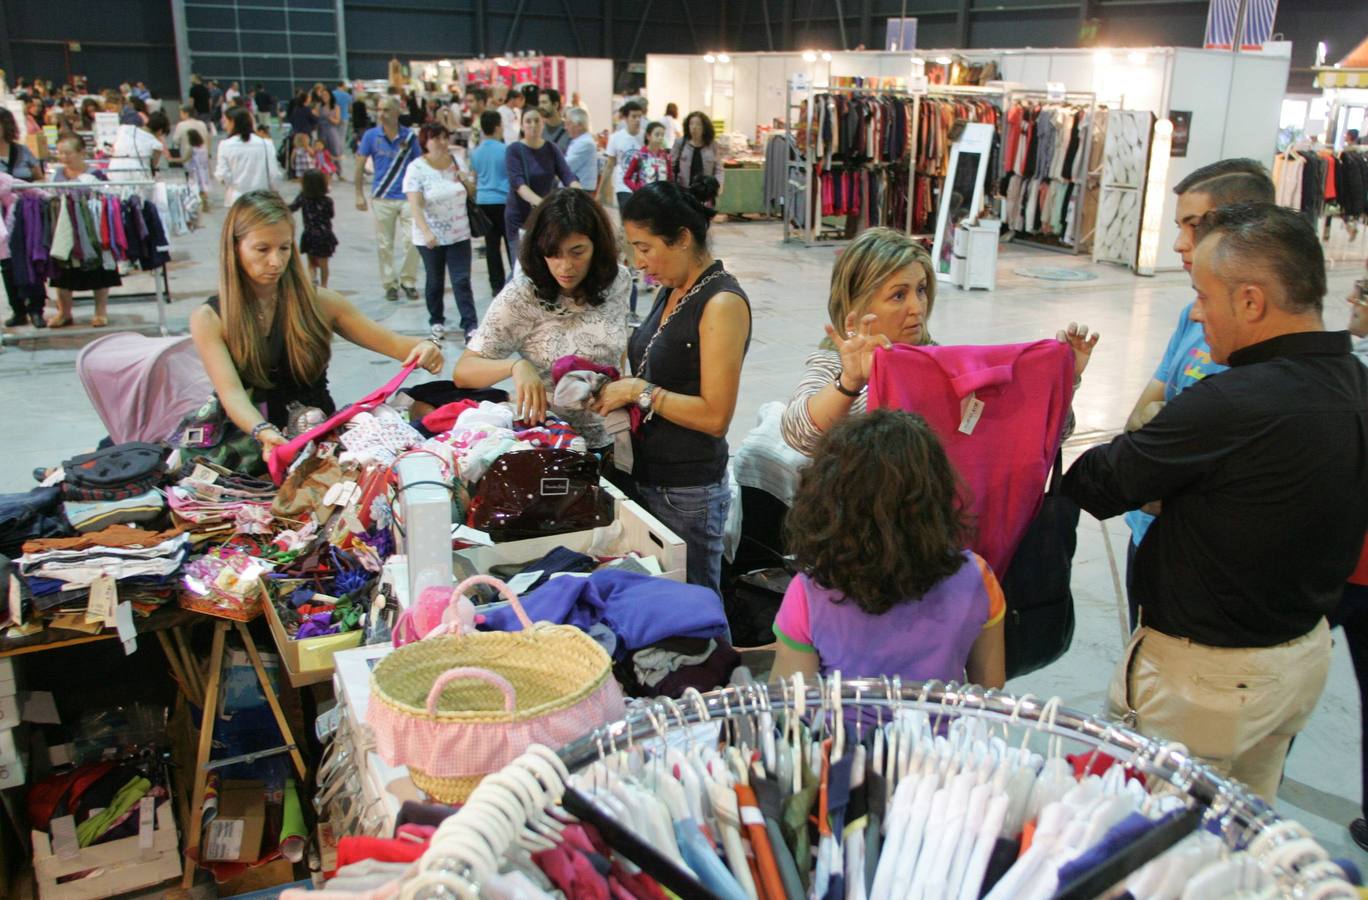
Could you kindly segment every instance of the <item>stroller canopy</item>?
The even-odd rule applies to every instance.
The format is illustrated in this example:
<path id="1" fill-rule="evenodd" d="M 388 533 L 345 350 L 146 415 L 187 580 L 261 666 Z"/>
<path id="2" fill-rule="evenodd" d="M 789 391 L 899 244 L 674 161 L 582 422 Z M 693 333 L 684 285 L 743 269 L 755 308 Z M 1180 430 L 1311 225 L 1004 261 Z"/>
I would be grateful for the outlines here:
<path id="1" fill-rule="evenodd" d="M 134 333 L 115 333 L 97 339 L 81 349 L 76 362 L 77 371 L 92 405 L 115 443 L 166 440 L 185 417 L 202 405 L 213 389 L 190 337 L 150 337 Z"/>

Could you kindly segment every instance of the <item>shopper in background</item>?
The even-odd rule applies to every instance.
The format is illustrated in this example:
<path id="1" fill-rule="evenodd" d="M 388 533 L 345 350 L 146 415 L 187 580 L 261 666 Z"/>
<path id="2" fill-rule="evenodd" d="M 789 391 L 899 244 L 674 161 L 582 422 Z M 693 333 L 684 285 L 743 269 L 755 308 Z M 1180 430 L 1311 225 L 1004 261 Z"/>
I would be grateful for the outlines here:
<path id="1" fill-rule="evenodd" d="M 642 122 L 643 111 L 640 105 L 634 101 L 628 101 L 619 109 L 625 125 L 622 130 L 615 131 L 610 137 L 606 148 L 607 164 L 600 177 L 600 188 L 610 182 L 619 210 L 632 193 L 624 180 L 627 163 L 644 145 Z"/>
<path id="2" fill-rule="evenodd" d="M 292 212 L 301 211 L 304 223 L 304 228 L 299 240 L 299 249 L 307 258 L 311 283 L 327 289 L 329 278 L 329 259 L 334 253 L 338 243 L 332 225 L 335 211 L 333 202 L 328 193 L 330 184 L 324 172 L 315 169 L 304 173 L 301 179 L 301 190 L 289 207 Z"/>
<path id="3" fill-rule="evenodd" d="M 355 98 L 351 108 L 352 122 L 352 135 L 348 146 L 354 155 L 361 138 L 373 125 L 371 112 L 364 95 L 360 95 Z M 363 180 L 365 176 L 364 169 L 358 161 L 354 177 L 359 182 Z"/>
<path id="4" fill-rule="evenodd" d="M 211 178 L 207 136 L 198 131 L 189 131 L 188 136 L 189 156 L 184 165 L 188 182 L 196 186 L 200 196 L 202 212 L 209 210 L 209 199 L 208 192 Z"/>
<path id="5" fill-rule="evenodd" d="M 1253 159 L 1227 159 L 1202 167 L 1181 180 L 1174 189 L 1177 199 L 1175 219 L 1179 231 L 1172 249 L 1180 254 L 1185 271 L 1191 272 L 1197 229 L 1204 215 L 1213 209 L 1238 203 L 1274 203 L 1275 188 L 1265 168 Z M 1209 376 L 1226 370 L 1226 366 L 1213 361 L 1200 323 L 1191 319 L 1193 304 L 1189 303 L 1181 310 L 1176 327 L 1152 378 L 1136 402 L 1125 424 L 1125 431 L 1135 431 L 1147 424 L 1175 396 Z M 1127 547 L 1126 584 L 1132 632 L 1139 625 L 1140 613 L 1133 587 L 1134 556 L 1155 518 L 1147 512 L 1137 509 L 1126 513 L 1125 520 L 1132 534 Z"/>
<path id="6" fill-rule="evenodd" d="M 210 131 L 208 126 L 194 116 L 193 103 L 188 100 L 181 104 L 179 111 L 179 120 L 172 134 L 170 139 L 175 151 L 174 161 L 179 161 L 183 165 L 187 165 L 191 155 L 189 140 L 189 133 L 198 132 L 207 148 L 209 141 Z"/>
<path id="7" fill-rule="evenodd" d="M 354 100 L 350 87 L 344 79 L 338 82 L 337 86 L 330 92 L 339 111 L 340 127 L 340 132 L 344 145 L 348 137 L 348 129 L 351 123 L 351 110 Z M 339 160 L 340 164 L 340 153 L 338 153 Z"/>
<path id="8" fill-rule="evenodd" d="M 500 90 L 505 93 L 500 99 L 497 110 L 502 118 L 504 140 L 506 144 L 511 144 L 521 140 L 521 114 L 524 103 L 524 98 L 521 92 L 499 86 L 496 90 Z"/>
<path id="9" fill-rule="evenodd" d="M 453 379 L 458 388 L 486 388 L 511 377 L 518 418 L 530 422 L 542 422 L 548 410 L 565 419 L 585 440 L 589 448 L 605 462 L 612 458 L 612 443 L 600 416 L 591 410 L 559 408 L 553 404 L 552 366 L 564 356 L 580 356 L 599 366 L 619 368 L 627 345 L 626 306 L 632 283 L 630 273 L 617 262 L 615 228 L 600 204 L 584 191 L 563 189 L 552 192 L 532 214 L 523 244 L 521 270 L 491 303 L 481 326 L 454 368 Z"/>
<path id="10" fill-rule="evenodd" d="M 257 120 L 261 122 L 269 122 L 271 118 L 275 116 L 276 112 L 274 99 L 266 90 L 262 84 L 258 83 L 254 88 L 253 97 Z"/>
<path id="11" fill-rule="evenodd" d="M 516 263 L 519 254 L 518 245 L 521 229 L 536 205 L 557 186 L 582 187 L 568 167 L 560 149 L 543 138 L 543 122 L 537 109 L 531 108 L 524 111 L 522 121 L 522 141 L 507 145 L 505 156 L 509 187 L 505 213 L 505 231 L 511 260 Z"/>
<path id="12" fill-rule="evenodd" d="M 331 154 L 334 160 L 340 159 L 343 149 L 343 135 L 345 128 L 341 115 L 341 109 L 333 93 L 320 83 L 313 88 L 312 101 L 318 110 L 317 136 Z M 344 180 L 339 173 L 339 180 Z"/>
<path id="13" fill-rule="evenodd" d="M 356 152 L 357 173 L 364 173 L 367 159 L 371 160 L 373 175 L 369 190 L 373 201 L 380 275 L 388 301 L 397 301 L 401 287 L 408 299 L 416 299 L 417 251 L 409 237 L 411 230 L 409 207 L 403 191 L 403 177 L 406 169 L 420 154 L 416 132 L 399 124 L 400 102 L 395 96 L 386 96 L 380 102 L 378 112 L 380 124 L 368 130 L 361 139 Z M 356 203 L 358 210 L 365 211 L 367 207 L 365 179 L 359 176 L 356 180 Z M 399 233 L 404 256 L 397 274 L 394 265 L 395 231 Z"/>
<path id="14" fill-rule="evenodd" d="M 506 168 L 506 148 L 502 140 L 502 117 L 494 110 L 485 110 L 477 121 L 475 131 L 483 134 L 482 140 L 469 152 L 470 164 L 478 179 L 476 202 L 492 225 L 485 239 L 485 256 L 491 294 L 497 296 L 507 281 L 502 254 L 508 252 L 505 224 L 505 209 L 510 188 Z M 508 272 L 512 271 L 514 262 L 510 253 Z"/>
<path id="15" fill-rule="evenodd" d="M 165 113 L 157 112 L 150 115 L 145 126 L 138 126 L 129 124 L 119 125 L 107 171 L 111 181 L 126 181 L 150 179 L 157 173 L 160 160 L 168 154 L 163 142 L 171 130 Z"/>
<path id="16" fill-rule="evenodd" d="M 573 107 L 565 112 L 566 131 L 570 138 L 568 148 L 565 152 L 567 162 L 577 181 L 584 185 L 598 185 L 598 155 L 597 146 L 591 131 L 588 113 L 581 108 Z"/>
<path id="17" fill-rule="evenodd" d="M 684 134 L 674 142 L 671 154 L 674 177 L 677 182 L 686 187 L 690 187 L 706 178 L 716 179 L 717 184 L 716 197 L 720 198 L 725 186 L 725 174 L 715 136 L 713 123 L 707 115 L 699 111 L 693 111 L 686 117 L 683 128 Z M 715 198 L 708 205 L 715 206 Z"/>
<path id="18" fill-rule="evenodd" d="M 444 364 L 440 348 L 434 341 L 400 336 L 369 319 L 338 293 L 313 287 L 296 250 L 294 220 L 284 201 L 273 191 L 256 191 L 241 196 L 228 211 L 221 238 L 218 293 L 190 315 L 190 333 L 218 398 L 231 423 L 260 442 L 263 459 L 286 440 L 282 432 L 289 419 L 287 408 L 292 401 L 332 414 L 337 409 L 326 384 L 333 334 L 376 353 L 438 373 Z"/>
<path id="19" fill-rule="evenodd" d="M 785 526 L 788 548 L 799 571 L 789 584 L 772 629 L 779 643 L 770 680 L 786 679 L 797 671 L 810 678 L 838 671 L 849 677 L 896 676 L 908 682 L 936 680 L 999 688 L 1005 685 L 1004 594 L 988 563 L 966 547 L 972 530 L 959 493 L 958 477 L 933 429 L 917 414 L 894 410 L 878 410 L 844 420 L 823 437 L 809 466 L 804 469 Z"/>
<path id="20" fill-rule="evenodd" d="M 319 120 L 318 111 L 314 105 L 311 97 L 302 89 L 297 91 L 287 112 L 287 121 L 293 134 L 307 134 L 311 139 L 318 127 Z"/>
<path id="21" fill-rule="evenodd" d="M 568 133 L 562 117 L 562 99 L 559 91 L 552 88 L 540 89 L 537 105 L 544 122 L 544 138 L 557 146 L 564 154 L 568 149 L 571 137 Z"/>
<path id="22" fill-rule="evenodd" d="M 1156 500 L 1163 506 L 1135 557 L 1134 586 L 1143 618 L 1113 676 L 1108 712 L 1150 737 L 1181 742 L 1193 756 L 1247 785 L 1271 805 L 1275 798 L 1290 740 L 1307 722 L 1322 692 L 1329 669 L 1331 642 L 1325 616 L 1334 610 L 1359 558 L 1368 524 L 1368 370 L 1353 356 L 1348 333 L 1326 333 L 1321 313 L 1326 286 L 1323 250 L 1312 227 L 1300 213 L 1267 204 L 1240 204 L 1208 212 L 1198 232 L 1191 273 L 1197 296 L 1191 315 L 1202 324 L 1213 362 L 1232 367 L 1184 390 L 1143 427 L 1085 452 L 1063 477 L 1062 490 L 1096 518 L 1105 519 Z"/>
<path id="23" fill-rule="evenodd" d="M 214 177 L 225 185 L 225 206 L 231 206 L 238 196 L 249 192 L 276 189 L 284 177 L 271 142 L 255 133 L 251 116 L 244 110 L 233 114 L 231 134 L 219 142 Z"/>
<path id="24" fill-rule="evenodd" d="M 58 328 L 74 325 L 73 308 L 73 296 L 76 291 L 93 291 L 95 310 L 89 322 L 92 327 L 103 327 L 108 324 L 107 305 L 110 289 L 122 283 L 118 271 L 100 266 L 90 268 L 80 267 L 59 268 L 50 281 L 51 286 L 56 289 L 57 315 L 48 322 L 49 327 Z M 57 143 L 57 157 L 59 164 L 54 174 L 55 181 L 98 184 L 103 179 L 85 165 L 85 140 L 75 133 L 67 133 Z"/>
<path id="25" fill-rule="evenodd" d="M 301 133 L 293 134 L 290 169 L 292 180 L 301 180 L 304 174 L 317 168 L 317 162 L 312 147 L 312 141 L 309 135 Z"/>
<path id="26" fill-rule="evenodd" d="M 489 92 L 485 88 L 473 87 L 466 92 L 465 99 L 465 111 L 463 115 L 463 123 L 471 128 L 470 149 L 474 149 L 483 140 L 482 127 L 482 117 L 487 108 L 489 100 Z"/>
<path id="27" fill-rule="evenodd" d="M 428 124 L 422 128 L 419 139 L 424 155 L 407 167 L 403 181 L 412 219 L 412 240 L 423 260 L 426 275 L 425 296 L 432 338 L 440 342 L 446 335 L 444 311 L 445 274 L 449 272 L 464 339 L 468 342 L 477 325 L 476 310 L 471 285 L 471 235 L 467 212 L 467 197 L 477 188 L 473 176 L 462 171 L 450 151 L 450 134 L 442 125 Z"/>
<path id="28" fill-rule="evenodd" d="M 95 114 L 100 111 L 99 101 L 92 97 L 86 97 L 81 101 L 80 108 L 81 126 L 80 130 L 93 131 L 95 123 Z M 187 105 L 189 113 L 194 116 L 193 100 L 188 100 Z"/>
<path id="29" fill-rule="evenodd" d="M 628 161 L 624 176 L 624 183 L 634 193 L 649 184 L 670 180 L 670 155 L 666 149 L 664 140 L 665 130 L 663 123 L 653 122 L 646 127 L 646 142 L 642 149 L 636 152 Z"/>
<path id="30" fill-rule="evenodd" d="M 238 81 L 232 81 L 224 94 L 224 99 L 225 103 L 231 106 L 241 95 Z"/>
<path id="31" fill-rule="evenodd" d="M 665 146 L 672 149 L 681 134 L 681 125 L 679 119 L 678 105 L 672 102 L 666 105 L 665 113 L 661 120 L 665 127 Z"/>
<path id="32" fill-rule="evenodd" d="M 634 245 L 642 270 L 662 284 L 651 311 L 630 339 L 628 358 L 633 376 L 606 386 L 597 410 L 602 415 L 633 404 L 643 413 L 643 421 L 633 436 L 632 485 L 650 511 L 686 542 L 688 581 L 720 591 L 723 536 L 730 500 L 726 471 L 729 454 L 726 437 L 737 400 L 741 370 L 751 334 L 751 312 L 745 292 L 707 248 L 710 210 L 673 182 L 658 182 L 630 196 L 622 212 L 628 240 Z"/>

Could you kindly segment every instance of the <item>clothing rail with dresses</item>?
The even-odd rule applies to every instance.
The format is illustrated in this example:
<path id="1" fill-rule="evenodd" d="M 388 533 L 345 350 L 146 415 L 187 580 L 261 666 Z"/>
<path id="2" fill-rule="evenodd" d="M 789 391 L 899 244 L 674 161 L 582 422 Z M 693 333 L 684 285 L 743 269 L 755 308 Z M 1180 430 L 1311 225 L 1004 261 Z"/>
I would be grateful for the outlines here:
<path id="1" fill-rule="evenodd" d="M 1098 106 L 1094 92 L 1055 92 L 1014 89 L 1008 92 L 1002 134 L 1004 149 L 998 175 L 1002 217 L 1022 244 L 1068 253 L 1083 253 L 1091 249 L 1096 220 L 1106 122 L 1106 108 Z"/>
<path id="2" fill-rule="evenodd" d="M 1209 897 L 1242 896 L 1357 897 L 1341 870 L 1298 823 L 1280 819 L 1261 799 L 1171 746 L 1060 705 L 978 688 L 873 678 L 842 680 L 837 672 L 825 681 L 743 685 L 675 700 L 638 701 L 625 717 L 553 753 L 538 745 L 478 786 L 464 807 L 439 824 L 424 855 L 382 893 L 407 898 L 549 896 L 536 879 L 565 891 L 579 879 L 593 879 L 603 896 L 662 896 L 662 888 L 682 898 L 899 897 L 1095 897 L 1123 884 L 1137 896 Z M 1032 836 L 1024 850 L 998 838 L 1028 827 Z M 1048 737 L 1045 761 L 1027 745 L 1033 735 Z M 808 811 L 820 798 L 817 835 L 810 833 Z M 1083 745 L 1083 752 L 1064 758 L 1063 739 Z"/>
<path id="3" fill-rule="evenodd" d="M 162 337 L 169 334 L 166 307 L 170 302 L 169 276 L 165 263 L 169 257 L 169 244 L 163 243 L 169 234 L 167 226 L 152 199 L 144 200 L 156 214 L 155 219 L 162 231 L 160 242 L 150 233 L 148 237 L 150 252 L 144 259 L 153 266 L 142 268 L 152 279 L 153 289 L 152 293 L 118 294 L 110 296 L 111 301 L 126 302 L 154 300 L 157 313 L 156 328 Z M 146 189 L 161 186 L 160 182 L 153 180 L 129 180 L 116 182 L 99 181 L 81 182 L 15 182 L 10 187 L 17 191 L 80 191 L 113 195 L 123 199 L 134 193 L 143 201 Z M 25 336 L 24 340 L 77 336 L 84 334 L 107 333 L 108 329 L 87 329 L 65 328 L 55 332 L 47 331 Z M 0 334 L 0 347 L 6 340 L 13 341 L 14 337 L 9 334 Z M 129 326 L 133 331 L 153 327 L 149 326 Z M 110 250 L 110 246 L 106 243 L 101 249 L 107 254 Z M 44 237 L 45 251 L 51 248 Z"/>

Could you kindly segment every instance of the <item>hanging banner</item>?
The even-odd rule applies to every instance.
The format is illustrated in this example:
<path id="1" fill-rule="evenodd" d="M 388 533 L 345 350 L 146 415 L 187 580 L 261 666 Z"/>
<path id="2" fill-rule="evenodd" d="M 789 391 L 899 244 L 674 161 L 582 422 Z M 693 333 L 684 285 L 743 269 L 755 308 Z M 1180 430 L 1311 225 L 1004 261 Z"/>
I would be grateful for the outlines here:
<path id="1" fill-rule="evenodd" d="M 1205 49 L 1233 49 L 1238 36 L 1240 50 L 1261 50 L 1272 34 L 1279 0 L 1210 0 L 1204 43 Z"/>

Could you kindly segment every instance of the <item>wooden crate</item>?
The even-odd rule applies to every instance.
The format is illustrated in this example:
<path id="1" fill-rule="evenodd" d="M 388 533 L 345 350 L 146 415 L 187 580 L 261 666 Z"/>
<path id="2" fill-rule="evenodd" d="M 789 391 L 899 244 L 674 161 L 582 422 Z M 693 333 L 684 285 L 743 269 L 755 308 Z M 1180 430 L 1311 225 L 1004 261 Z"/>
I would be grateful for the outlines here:
<path id="1" fill-rule="evenodd" d="M 138 835 L 81 849 L 72 858 L 64 859 L 55 854 L 48 834 L 36 830 L 31 832 L 34 851 L 34 871 L 41 900 L 96 900 L 146 888 L 180 876 L 183 870 L 175 821 L 170 801 L 163 801 L 156 809 L 156 824 L 151 848 L 140 848 Z M 102 870 L 96 875 L 60 884 L 57 879 L 73 874 L 94 869 Z"/>

